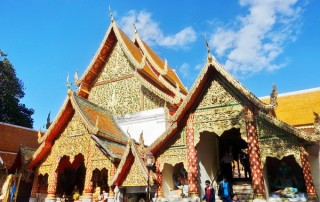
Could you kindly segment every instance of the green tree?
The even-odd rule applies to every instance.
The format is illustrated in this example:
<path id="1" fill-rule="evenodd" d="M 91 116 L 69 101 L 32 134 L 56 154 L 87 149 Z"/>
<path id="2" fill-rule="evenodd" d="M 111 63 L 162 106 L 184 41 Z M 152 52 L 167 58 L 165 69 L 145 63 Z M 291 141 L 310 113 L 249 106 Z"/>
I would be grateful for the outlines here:
<path id="1" fill-rule="evenodd" d="M 24 84 L 16 75 L 15 69 L 7 58 L 1 59 L 3 57 L 8 56 L 0 50 L 0 122 L 8 123 L 31 128 L 33 127 L 33 120 L 31 116 L 35 113 L 33 109 L 28 109 L 25 105 L 20 103 L 20 99 L 21 99 L 25 96 L 24 89 Z"/>

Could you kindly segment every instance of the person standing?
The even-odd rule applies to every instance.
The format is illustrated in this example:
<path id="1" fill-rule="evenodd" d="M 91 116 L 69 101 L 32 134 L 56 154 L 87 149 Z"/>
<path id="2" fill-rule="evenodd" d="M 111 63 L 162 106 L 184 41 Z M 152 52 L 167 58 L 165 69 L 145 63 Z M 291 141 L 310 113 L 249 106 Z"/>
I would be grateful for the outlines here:
<path id="1" fill-rule="evenodd" d="M 205 183 L 206 186 L 204 190 L 205 190 L 205 194 L 202 199 L 203 200 L 205 200 L 207 202 L 215 202 L 215 192 L 213 187 L 211 186 L 210 185 L 210 181 L 208 180 L 206 180 Z"/>
<path id="2" fill-rule="evenodd" d="M 228 181 L 226 176 L 223 176 L 223 180 L 219 183 L 218 194 L 218 195 L 223 202 L 231 202 L 232 200 L 233 192 L 233 188 L 231 183 L 229 182 Z"/>
<path id="3" fill-rule="evenodd" d="M 223 176 L 227 177 L 228 180 L 232 180 L 233 174 L 232 166 L 233 158 L 232 153 L 230 152 L 225 152 L 224 156 L 222 158 L 222 172 Z"/>
<path id="4" fill-rule="evenodd" d="M 250 163 L 247 149 L 243 150 L 241 155 L 240 158 L 242 164 L 244 168 L 244 177 L 247 178 L 251 178 L 251 174 Z"/>

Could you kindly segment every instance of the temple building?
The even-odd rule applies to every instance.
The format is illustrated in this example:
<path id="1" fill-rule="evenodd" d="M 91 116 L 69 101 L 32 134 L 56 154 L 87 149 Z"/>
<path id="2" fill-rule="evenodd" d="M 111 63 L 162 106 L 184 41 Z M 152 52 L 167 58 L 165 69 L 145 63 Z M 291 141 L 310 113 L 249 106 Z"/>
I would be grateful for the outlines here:
<path id="1" fill-rule="evenodd" d="M 69 84 L 65 100 L 60 110 L 48 129 L 38 140 L 40 145 L 33 155 L 27 167 L 34 172 L 30 201 L 58 201 L 62 198 L 77 201 L 96 201 L 104 195 L 108 197 L 108 201 L 135 201 L 148 199 L 168 201 L 186 198 L 193 201 L 199 201 L 204 192 L 204 182 L 208 179 L 216 183 L 224 176 L 228 175 L 234 184 L 235 192 L 242 196 L 243 200 L 268 199 L 281 190 L 280 197 L 287 197 L 286 188 L 293 188 L 295 197 L 306 197 L 310 200 L 317 200 L 316 184 L 319 188 L 319 155 L 320 129 L 319 108 L 315 107 L 315 121 L 308 125 L 309 130 L 305 131 L 286 123 L 284 118 L 277 119 L 277 108 L 281 99 L 277 99 L 277 90 L 274 86 L 268 103 L 264 102 L 253 94 L 220 65 L 210 52 L 201 72 L 189 92 L 166 60 L 162 60 L 140 37 L 136 29 L 133 40 L 129 40 L 113 19 L 95 55 L 80 79 L 76 73 L 75 80 L 78 88 L 74 91 Z M 223 165 L 222 157 L 226 154 L 232 155 L 234 169 L 228 174 L 225 169 L 220 169 Z"/>

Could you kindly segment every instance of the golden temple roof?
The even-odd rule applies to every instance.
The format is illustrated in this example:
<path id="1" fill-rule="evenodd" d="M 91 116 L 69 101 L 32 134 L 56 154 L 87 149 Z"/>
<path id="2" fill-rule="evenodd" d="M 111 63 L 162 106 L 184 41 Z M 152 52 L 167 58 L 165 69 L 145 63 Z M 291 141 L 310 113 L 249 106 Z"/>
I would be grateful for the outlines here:
<path id="1" fill-rule="evenodd" d="M 86 98 L 90 92 L 98 76 L 102 70 L 107 59 L 116 43 L 119 42 L 121 48 L 129 60 L 133 65 L 135 67 L 134 74 L 141 83 L 145 87 L 169 103 L 176 104 L 180 102 L 187 92 L 182 83 L 172 69 L 163 62 L 158 55 L 155 54 L 149 46 L 143 45 L 145 52 L 141 51 L 139 46 L 128 38 L 122 30 L 118 27 L 114 21 L 112 21 L 98 50 L 82 76 L 77 83 L 80 87 L 78 93 L 79 96 Z M 166 67 L 168 72 L 161 76 L 152 64 L 151 60 L 156 62 L 162 67 Z"/>
<path id="2" fill-rule="evenodd" d="M 312 125 L 314 122 L 314 117 L 313 112 L 320 113 L 320 88 L 315 88 L 311 89 L 287 93 L 281 94 L 278 95 L 277 103 L 278 101 L 278 106 L 275 111 L 277 118 L 291 125 L 295 126 Z M 269 103 L 269 97 L 267 96 L 260 99 L 264 102 Z"/>
<path id="3" fill-rule="evenodd" d="M 43 136 L 38 139 L 40 145 L 33 155 L 32 160 L 29 166 L 30 169 L 34 166 L 49 153 L 51 149 L 54 144 L 56 138 L 61 132 L 64 128 L 66 124 L 69 122 L 76 111 L 80 116 L 83 123 L 86 127 L 89 133 L 103 138 L 107 140 L 112 141 L 116 143 L 125 145 L 127 142 L 127 137 L 118 126 L 115 121 L 111 113 L 110 113 L 105 109 L 96 105 L 85 99 L 78 96 L 73 92 L 68 93 L 68 95 L 65 101 L 58 114 L 52 123 Z M 111 151 L 116 154 L 122 152 L 116 151 L 112 151 L 112 145 L 111 147 Z"/>

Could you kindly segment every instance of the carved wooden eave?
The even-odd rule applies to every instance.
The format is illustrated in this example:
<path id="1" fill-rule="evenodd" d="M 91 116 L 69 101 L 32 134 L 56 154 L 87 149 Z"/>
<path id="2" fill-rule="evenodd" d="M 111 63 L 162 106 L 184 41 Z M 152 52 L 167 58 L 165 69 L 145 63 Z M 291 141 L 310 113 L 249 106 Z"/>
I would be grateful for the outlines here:
<path id="1" fill-rule="evenodd" d="M 170 103 L 176 104 L 181 101 L 180 93 L 181 92 L 177 93 L 176 88 L 169 89 L 164 83 L 160 81 L 154 70 L 150 67 L 149 63 L 146 59 L 147 55 L 143 55 L 139 48 L 130 40 L 116 24 L 115 21 L 112 21 L 98 49 L 86 70 L 82 76 L 77 83 L 79 87 L 77 94 L 82 97 L 87 98 L 98 76 L 102 70 L 113 48 L 118 41 L 122 50 L 130 62 L 135 68 L 135 75 L 141 83 L 144 86 L 152 92 L 157 95 L 161 98 Z"/>
<path id="2" fill-rule="evenodd" d="M 38 141 L 40 145 L 32 156 L 30 164 L 28 166 L 29 169 L 33 168 L 33 167 L 43 159 L 51 149 L 54 140 L 56 135 L 63 129 L 65 125 L 71 118 L 74 113 L 73 107 L 72 107 L 69 96 L 67 96 L 60 110 L 48 129 L 47 129 L 45 133 Z"/>
<path id="3" fill-rule="evenodd" d="M 162 81 L 164 85 L 165 85 L 170 88 L 169 86 L 173 87 L 179 90 L 178 91 L 178 92 L 185 96 L 187 94 L 187 90 L 185 86 L 184 86 L 179 78 L 175 72 L 168 66 L 167 61 L 167 60 L 164 61 L 141 39 L 138 33 L 136 31 L 135 35 L 134 40 L 143 53 L 145 54 L 147 59 L 151 66 L 155 68 L 156 70 L 161 76 L 166 78 L 170 82 L 166 81 L 167 82 Z"/>
<path id="4" fill-rule="evenodd" d="M 116 186 L 121 186 L 126 178 L 128 177 L 128 174 L 133 163 L 136 163 L 140 171 L 141 176 L 139 177 L 143 177 L 145 180 L 145 184 L 137 185 L 135 186 L 147 186 L 148 174 L 148 170 L 143 160 L 139 155 L 135 146 L 135 143 L 130 139 L 127 144 L 126 149 L 122 157 L 119 165 L 114 176 L 113 177 L 110 184 Z M 154 180 L 150 180 L 150 185 L 153 185 L 155 178 L 154 174 L 150 177 Z"/>
<path id="5" fill-rule="evenodd" d="M 301 130 L 299 130 L 292 126 L 276 118 L 271 115 L 265 113 L 261 111 L 258 112 L 258 117 L 263 119 L 272 124 L 291 134 L 292 134 L 301 139 L 308 142 L 313 143 L 319 143 L 320 141 L 320 135 L 307 133 Z"/>

